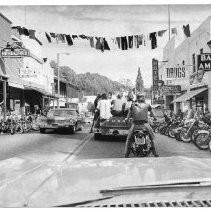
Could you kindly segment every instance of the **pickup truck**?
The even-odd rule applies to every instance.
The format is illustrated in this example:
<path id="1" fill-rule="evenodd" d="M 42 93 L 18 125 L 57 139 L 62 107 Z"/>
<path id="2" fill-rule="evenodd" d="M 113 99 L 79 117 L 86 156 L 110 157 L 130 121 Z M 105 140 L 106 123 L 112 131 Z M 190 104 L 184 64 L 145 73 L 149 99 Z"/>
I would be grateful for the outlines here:
<path id="1" fill-rule="evenodd" d="M 131 126 L 131 120 L 130 122 L 126 124 L 125 117 L 116 117 L 112 116 L 107 120 L 102 121 L 97 125 L 94 128 L 94 136 L 95 140 L 99 140 L 100 139 L 104 136 L 127 136 L 129 130 Z"/>

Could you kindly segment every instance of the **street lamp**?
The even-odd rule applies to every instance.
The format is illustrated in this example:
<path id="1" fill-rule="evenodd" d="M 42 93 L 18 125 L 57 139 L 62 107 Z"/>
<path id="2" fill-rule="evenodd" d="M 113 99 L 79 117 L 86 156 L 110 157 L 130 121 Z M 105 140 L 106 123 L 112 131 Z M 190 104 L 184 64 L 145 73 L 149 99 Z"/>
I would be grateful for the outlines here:
<path id="1" fill-rule="evenodd" d="M 59 103 L 60 89 L 60 78 L 59 74 L 60 70 L 59 72 L 59 66 L 60 54 L 71 55 L 68 53 L 57 53 L 57 73 L 58 87 L 58 95 L 57 104 L 57 108 L 59 108 Z"/>

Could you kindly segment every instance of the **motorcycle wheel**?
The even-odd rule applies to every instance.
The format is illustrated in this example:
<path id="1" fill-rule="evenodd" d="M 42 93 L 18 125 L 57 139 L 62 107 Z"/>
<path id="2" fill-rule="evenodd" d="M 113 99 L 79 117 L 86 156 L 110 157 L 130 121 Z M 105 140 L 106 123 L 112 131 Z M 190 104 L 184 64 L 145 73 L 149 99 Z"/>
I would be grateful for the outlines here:
<path id="1" fill-rule="evenodd" d="M 160 129 L 160 134 L 163 135 L 165 134 L 166 127 L 164 127 Z"/>
<path id="2" fill-rule="evenodd" d="M 31 128 L 33 129 L 31 130 L 38 131 L 39 131 L 39 124 L 36 122 L 32 122 Z"/>
<path id="3" fill-rule="evenodd" d="M 191 139 L 190 134 L 187 134 L 188 128 L 183 128 L 180 133 L 180 137 L 183 142 L 187 143 L 191 142 Z"/>
<path id="4" fill-rule="evenodd" d="M 169 127 L 166 127 L 165 132 L 165 136 L 168 136 L 169 131 Z"/>
<path id="5" fill-rule="evenodd" d="M 172 138 L 175 138 L 175 132 L 172 130 L 176 129 L 177 126 L 171 126 L 168 131 L 168 136 Z"/>
<path id="6" fill-rule="evenodd" d="M 198 131 L 201 129 L 198 128 L 196 129 L 195 130 L 191 132 L 191 139 L 194 143 L 195 141 L 195 139 L 198 134 Z"/>
<path id="7" fill-rule="evenodd" d="M 196 146 L 201 150 L 207 150 L 209 148 L 209 144 L 211 139 L 210 135 L 206 133 L 201 133 L 197 135 L 194 143 L 195 143 Z"/>
<path id="8" fill-rule="evenodd" d="M 15 129 L 16 132 L 19 133 L 24 133 L 24 130 L 22 126 L 21 125 L 17 125 Z"/>
<path id="9" fill-rule="evenodd" d="M 209 143 L 209 149 L 211 152 L 211 140 Z"/>
<path id="10" fill-rule="evenodd" d="M 175 134 L 175 138 L 177 141 L 181 141 L 180 134 L 180 132 L 178 132 Z"/>
<path id="11" fill-rule="evenodd" d="M 27 122 L 26 122 L 22 125 L 24 132 L 29 132 L 32 128 L 31 123 Z"/>
<path id="12" fill-rule="evenodd" d="M 15 134 L 15 130 L 14 127 L 10 127 L 10 134 L 13 135 Z"/>
<path id="13" fill-rule="evenodd" d="M 154 130 L 155 133 L 158 133 L 159 131 L 159 127 L 157 125 Z"/>

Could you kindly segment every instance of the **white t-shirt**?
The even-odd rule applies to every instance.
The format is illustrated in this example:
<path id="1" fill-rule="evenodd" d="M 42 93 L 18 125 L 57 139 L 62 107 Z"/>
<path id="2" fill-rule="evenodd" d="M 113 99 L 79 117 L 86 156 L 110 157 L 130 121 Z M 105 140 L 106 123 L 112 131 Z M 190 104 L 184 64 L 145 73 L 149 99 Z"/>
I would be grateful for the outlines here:
<path id="1" fill-rule="evenodd" d="M 98 102 L 97 108 L 100 110 L 100 118 L 103 119 L 109 119 L 111 116 L 111 111 L 110 113 L 111 109 L 111 104 L 109 100 L 103 100 L 105 99 L 101 100 Z"/>

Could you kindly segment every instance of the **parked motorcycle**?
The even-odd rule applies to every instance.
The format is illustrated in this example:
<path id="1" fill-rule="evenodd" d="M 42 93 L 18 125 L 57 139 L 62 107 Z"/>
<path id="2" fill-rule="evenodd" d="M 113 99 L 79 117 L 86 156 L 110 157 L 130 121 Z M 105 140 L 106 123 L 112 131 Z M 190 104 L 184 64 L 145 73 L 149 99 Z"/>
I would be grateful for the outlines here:
<path id="1" fill-rule="evenodd" d="M 180 138 L 183 142 L 187 143 L 191 142 L 191 136 L 194 130 L 195 126 L 197 126 L 198 122 L 198 120 L 197 119 L 193 119 L 193 120 L 186 122 L 184 122 L 184 125 L 180 132 Z"/>
<path id="2" fill-rule="evenodd" d="M 168 136 L 172 138 L 175 138 L 175 133 L 176 135 L 175 131 L 176 127 L 177 129 L 179 125 L 180 127 L 181 121 L 181 119 L 179 118 L 175 118 L 175 120 L 174 118 L 169 126 L 168 132 Z"/>
<path id="3" fill-rule="evenodd" d="M 131 139 L 132 137 L 132 142 L 130 147 L 130 151 L 132 151 L 133 155 L 137 157 L 144 157 L 149 156 L 152 151 L 152 146 L 151 141 L 150 139 L 148 130 L 142 125 L 136 125 L 133 133 Z"/>
<path id="4" fill-rule="evenodd" d="M 207 150 L 209 147 L 211 139 L 211 129 L 207 130 L 202 130 L 198 131 L 198 134 L 195 139 L 194 143 L 199 149 L 203 150 Z"/>
<path id="5" fill-rule="evenodd" d="M 184 120 L 180 120 L 182 121 L 178 124 L 177 128 L 173 129 L 172 131 L 174 135 L 176 140 L 179 141 L 181 141 L 180 134 L 180 133 L 183 128 L 184 124 Z"/>

